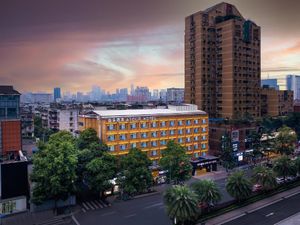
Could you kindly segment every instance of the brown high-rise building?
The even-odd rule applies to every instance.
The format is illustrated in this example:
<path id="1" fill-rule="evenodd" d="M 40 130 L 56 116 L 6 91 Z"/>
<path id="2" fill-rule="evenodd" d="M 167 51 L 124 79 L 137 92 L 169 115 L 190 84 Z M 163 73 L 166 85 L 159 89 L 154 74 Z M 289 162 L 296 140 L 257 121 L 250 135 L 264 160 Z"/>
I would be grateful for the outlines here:
<path id="1" fill-rule="evenodd" d="M 235 6 L 225 3 L 220 3 L 208 9 L 193 14 L 185 18 L 185 102 L 198 105 L 199 109 L 206 111 L 211 118 L 240 118 L 247 114 L 256 117 L 260 117 L 260 27 L 251 21 L 244 19 Z"/>

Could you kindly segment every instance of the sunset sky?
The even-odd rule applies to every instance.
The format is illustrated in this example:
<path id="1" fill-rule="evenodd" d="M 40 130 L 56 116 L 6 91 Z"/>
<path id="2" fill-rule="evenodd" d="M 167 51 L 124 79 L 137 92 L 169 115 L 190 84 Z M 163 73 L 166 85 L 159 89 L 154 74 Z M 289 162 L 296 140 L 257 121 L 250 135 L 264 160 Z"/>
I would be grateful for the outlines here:
<path id="1" fill-rule="evenodd" d="M 10 84 L 20 91 L 52 91 L 53 87 L 58 86 L 64 90 L 88 92 L 94 84 L 110 91 L 123 87 L 130 87 L 131 83 L 142 86 L 147 86 L 151 88 L 183 87 L 184 75 L 184 49 L 183 45 L 184 31 L 184 18 L 192 13 L 203 10 L 219 2 L 211 0 L 1 0 L 0 15 L 0 84 Z M 226 1 L 235 5 L 244 17 L 252 20 L 262 27 L 262 77 L 282 76 L 288 74 L 300 74 L 300 0 L 295 0 L 230 0 Z"/>

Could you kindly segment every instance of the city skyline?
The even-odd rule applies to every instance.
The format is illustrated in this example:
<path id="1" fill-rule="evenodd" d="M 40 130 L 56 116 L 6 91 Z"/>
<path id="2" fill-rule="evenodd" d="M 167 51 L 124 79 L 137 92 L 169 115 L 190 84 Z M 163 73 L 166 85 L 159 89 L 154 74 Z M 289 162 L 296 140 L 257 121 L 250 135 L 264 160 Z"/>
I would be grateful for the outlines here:
<path id="1" fill-rule="evenodd" d="M 51 93 L 52 88 L 58 86 L 65 90 L 87 92 L 92 85 L 100 86 L 109 92 L 119 87 L 129 87 L 130 83 L 134 83 L 138 86 L 147 86 L 151 89 L 163 89 L 169 87 L 184 87 L 184 18 L 192 13 L 211 6 L 221 1 L 171 1 L 167 0 L 162 2 L 154 1 L 143 3 L 133 0 L 127 5 L 114 0 L 110 3 L 99 1 L 89 1 L 87 5 L 79 1 L 72 1 L 66 0 L 60 1 L 60 5 L 50 2 L 26 1 L 26 5 L 11 1 L 7 1 L 1 9 L 1 20 L 0 25 L 2 29 L 0 59 L 0 84 L 12 84 L 22 92 L 44 90 Z M 226 1 L 237 6 L 244 16 L 256 22 L 262 27 L 262 77 L 284 76 L 288 74 L 299 74 L 300 51 L 299 42 L 300 32 L 297 28 L 300 20 L 296 10 L 300 7 L 299 1 L 250 1 Z M 136 5 L 133 9 L 130 5 Z M 134 8 L 140 8 L 136 12 Z M 64 9 L 67 4 L 68 10 Z"/>

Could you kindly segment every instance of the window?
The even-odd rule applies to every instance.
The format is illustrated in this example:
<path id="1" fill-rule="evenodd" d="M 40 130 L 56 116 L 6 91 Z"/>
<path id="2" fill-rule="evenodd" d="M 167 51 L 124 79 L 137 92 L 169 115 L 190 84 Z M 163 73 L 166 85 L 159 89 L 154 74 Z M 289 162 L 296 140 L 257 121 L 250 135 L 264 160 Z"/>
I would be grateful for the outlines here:
<path id="1" fill-rule="evenodd" d="M 182 126 L 183 125 L 183 121 L 181 120 L 179 120 L 178 123 L 179 126 Z"/>
<path id="2" fill-rule="evenodd" d="M 147 133 L 141 133 L 141 137 L 143 138 L 147 138 Z"/>
<path id="3" fill-rule="evenodd" d="M 109 146 L 109 151 L 114 151 L 115 149 L 114 145 L 110 145 L 112 146 Z"/>
<path id="4" fill-rule="evenodd" d="M 198 135 L 197 137 L 196 135 L 194 138 L 195 141 L 198 141 L 199 139 Z"/>
<path id="5" fill-rule="evenodd" d="M 191 133 L 191 129 L 189 128 L 187 129 L 186 130 L 186 134 L 190 134 Z"/>
<path id="6" fill-rule="evenodd" d="M 157 166 L 158 164 L 158 160 L 152 160 L 152 166 Z"/>
<path id="7" fill-rule="evenodd" d="M 163 137 L 167 135 L 167 132 L 165 131 L 161 131 L 161 136 L 163 136 Z"/>
<path id="8" fill-rule="evenodd" d="M 199 128 L 194 128 L 194 133 L 199 133 Z"/>
<path id="9" fill-rule="evenodd" d="M 178 132 L 178 134 L 182 135 L 183 133 L 183 129 L 179 129 Z"/>
<path id="10" fill-rule="evenodd" d="M 161 124 L 161 127 L 165 127 L 166 125 L 166 123 L 167 122 L 163 121 L 159 124 Z"/>
<path id="11" fill-rule="evenodd" d="M 194 157 L 197 158 L 199 157 L 199 153 L 194 153 Z"/>
<path id="12" fill-rule="evenodd" d="M 204 134 L 202 137 L 202 140 L 206 140 L 206 136 Z"/>
<path id="13" fill-rule="evenodd" d="M 202 119 L 202 123 L 205 124 L 206 124 L 206 119 Z"/>
<path id="14" fill-rule="evenodd" d="M 204 149 L 206 149 L 206 144 L 201 144 L 201 148 Z"/>
<path id="15" fill-rule="evenodd" d="M 136 139 L 137 138 L 137 134 L 136 133 L 132 133 L 131 135 L 131 139 Z"/>
<path id="16" fill-rule="evenodd" d="M 191 142 L 191 138 L 189 137 L 187 137 L 186 140 L 187 143 Z"/>
<path id="17" fill-rule="evenodd" d="M 175 135 L 175 130 L 170 130 L 170 135 Z"/>
<path id="18" fill-rule="evenodd" d="M 152 137 L 157 137 L 157 132 L 153 132 L 151 133 Z"/>
<path id="19" fill-rule="evenodd" d="M 126 136 L 127 135 L 124 134 L 120 135 L 120 140 L 126 140 Z"/>
<path id="20" fill-rule="evenodd" d="M 153 150 L 152 152 L 151 150 L 151 156 L 157 156 L 157 150 Z"/>
<path id="21" fill-rule="evenodd" d="M 151 125 L 152 128 L 158 127 L 157 126 L 156 122 L 152 122 Z"/>
<path id="22" fill-rule="evenodd" d="M 166 140 L 161 140 L 160 143 L 160 145 L 166 145 Z"/>
<path id="23" fill-rule="evenodd" d="M 147 142 L 142 142 L 141 145 L 142 148 L 146 148 L 147 146 Z"/>
<path id="24" fill-rule="evenodd" d="M 183 138 L 178 138 L 178 143 L 183 143 Z"/>
<path id="25" fill-rule="evenodd" d="M 194 144 L 194 149 L 198 149 L 198 144 Z"/>
<path id="26" fill-rule="evenodd" d="M 112 124 L 107 127 L 107 128 L 109 131 L 114 130 L 114 124 L 113 126 Z"/>
<path id="27" fill-rule="evenodd" d="M 187 146 L 187 150 L 190 151 L 191 150 L 191 146 Z"/>
<path id="28" fill-rule="evenodd" d="M 186 125 L 191 125 L 191 120 L 186 120 Z"/>
<path id="29" fill-rule="evenodd" d="M 198 119 L 195 119 L 194 122 L 194 124 L 198 124 L 199 123 Z"/>
<path id="30" fill-rule="evenodd" d="M 170 125 L 171 127 L 175 126 L 175 121 L 170 121 Z"/>
<path id="31" fill-rule="evenodd" d="M 125 145 L 120 145 L 120 150 L 126 150 L 126 145 L 124 144 Z"/>
<path id="32" fill-rule="evenodd" d="M 141 123 L 141 128 L 147 128 L 147 124 L 145 123 Z"/>
<path id="33" fill-rule="evenodd" d="M 206 152 L 202 152 L 202 156 L 206 156 Z"/>
<path id="34" fill-rule="evenodd" d="M 130 123 L 130 128 L 132 129 L 136 129 L 137 125 L 136 127 L 136 123 L 132 123 L 131 125 Z"/>
<path id="35" fill-rule="evenodd" d="M 157 146 L 157 142 L 156 141 L 152 141 L 151 144 L 152 147 L 156 147 Z"/>
<path id="36" fill-rule="evenodd" d="M 135 143 L 131 143 L 131 148 L 136 148 L 137 146 L 137 144 Z"/>
<path id="37" fill-rule="evenodd" d="M 206 127 L 203 127 L 202 130 L 202 132 L 206 132 Z"/>
<path id="38" fill-rule="evenodd" d="M 120 130 L 125 130 L 126 128 L 125 124 L 121 124 L 119 127 Z"/>
<path id="39" fill-rule="evenodd" d="M 108 141 L 114 141 L 115 139 L 115 135 L 109 135 L 108 137 Z"/>

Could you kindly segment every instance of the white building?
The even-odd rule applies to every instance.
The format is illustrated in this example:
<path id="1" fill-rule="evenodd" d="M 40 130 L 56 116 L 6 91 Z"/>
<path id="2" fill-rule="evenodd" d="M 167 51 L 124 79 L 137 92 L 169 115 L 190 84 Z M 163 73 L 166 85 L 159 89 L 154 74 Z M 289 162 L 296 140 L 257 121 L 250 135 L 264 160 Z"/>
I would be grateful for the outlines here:
<path id="1" fill-rule="evenodd" d="M 74 134 L 78 129 L 78 118 L 79 110 L 77 109 L 59 109 L 58 112 L 58 116 L 59 130 L 65 130 L 70 132 Z"/>
<path id="2" fill-rule="evenodd" d="M 184 88 L 169 88 L 168 87 L 166 96 L 167 98 L 167 102 L 182 103 L 184 100 Z"/>
<path id="3" fill-rule="evenodd" d="M 287 89 L 288 90 L 292 90 L 294 93 L 294 100 L 300 100 L 300 75 L 287 75 L 286 79 Z"/>

